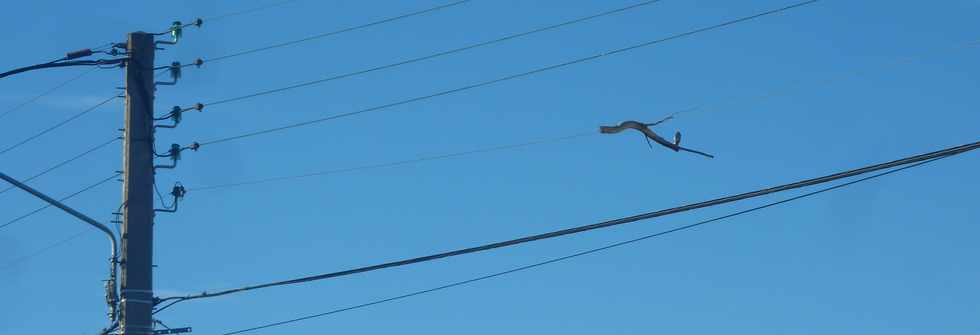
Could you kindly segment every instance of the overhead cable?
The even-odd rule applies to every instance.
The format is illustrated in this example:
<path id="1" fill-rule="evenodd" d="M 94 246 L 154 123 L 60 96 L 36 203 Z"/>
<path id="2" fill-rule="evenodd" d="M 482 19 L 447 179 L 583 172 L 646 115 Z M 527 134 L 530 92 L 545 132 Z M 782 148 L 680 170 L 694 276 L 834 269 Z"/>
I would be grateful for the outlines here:
<path id="1" fill-rule="evenodd" d="M 0 267 L 0 269 L 7 269 L 21 263 L 23 263 L 43 254 L 48 251 L 60 246 L 64 245 L 86 234 L 89 230 L 81 231 L 62 239 L 58 240 L 27 255 L 16 258 L 6 263 Z"/>
<path id="2" fill-rule="evenodd" d="M 276 182 L 341 173 L 354 172 L 371 169 L 412 164 L 421 162 L 494 151 L 506 149 L 512 146 L 517 147 L 523 147 L 549 143 L 553 141 L 543 140 L 545 141 L 531 141 L 520 144 L 512 144 L 496 146 L 491 148 L 482 148 L 435 156 L 423 156 L 416 159 L 395 161 L 383 163 L 300 174 L 251 180 L 231 183 L 203 186 L 191 189 L 188 191 L 202 191 Z M 722 103 L 704 104 L 676 111 L 656 123 L 661 123 L 672 119 L 676 116 L 684 113 L 711 109 L 707 106 L 716 106 Z M 783 88 L 763 94 L 741 99 L 753 102 L 760 102 L 766 99 L 783 94 L 788 94 L 791 90 Z M 898 57 L 884 65 L 888 66 L 906 64 L 913 60 L 921 59 L 940 52 L 932 52 L 915 56 Z M 942 50 L 944 52 L 948 49 L 957 51 L 980 45 L 980 41 L 973 41 L 966 43 L 958 43 L 951 48 L 947 47 Z M 836 74 L 835 79 L 849 75 L 858 75 L 866 73 L 870 69 L 864 69 L 856 71 L 840 71 Z M 573 138 L 576 134 L 572 134 L 555 139 L 559 140 L 566 137 Z M 823 83 L 828 84 L 832 81 L 821 81 L 817 84 Z M 578 134 L 595 135 L 591 133 L 580 133 Z M 725 104 L 733 104 L 736 102 L 728 102 Z"/>
<path id="3" fill-rule="evenodd" d="M 660 0 L 639 2 L 635 4 L 582 17 L 534 29 L 460 47 L 436 53 L 361 70 L 316 80 L 301 83 L 279 88 L 262 91 L 242 96 L 215 101 L 206 104 L 210 106 L 233 102 L 294 89 L 357 76 L 437 58 L 499 43 L 584 22 L 591 20 L 624 12 L 659 2 Z"/>
<path id="4" fill-rule="evenodd" d="M 28 137 L 23 140 L 8 147 L 0 151 L 0 156 L 12 150 L 38 138 L 56 129 L 61 127 L 74 120 L 88 113 L 93 111 L 119 97 L 115 95 L 98 103 L 97 104 L 69 117 L 69 118 Z"/>
<path id="5" fill-rule="evenodd" d="M 72 77 L 37 95 L 11 108 L 6 110 L 0 114 L 0 119 L 35 102 L 44 97 L 54 92 L 92 72 L 98 68 L 90 68 L 89 70 L 83 71 L 77 75 Z"/>
<path id="6" fill-rule="evenodd" d="M 802 199 L 826 192 L 842 188 L 873 179 L 940 160 L 950 156 L 944 156 L 911 165 L 909 165 L 848 182 L 824 188 L 782 200 L 702 221 L 678 227 L 664 231 L 588 250 L 519 267 L 504 271 L 426 289 L 343 308 L 336 309 L 321 313 L 270 323 L 230 332 L 223 333 L 220 335 L 233 335 L 253 332 L 259 330 L 281 326 L 372 306 L 448 289 L 531 269 L 576 258 L 643 241 L 694 228 L 703 225 L 723 220 Z"/>
<path id="7" fill-rule="evenodd" d="M 43 63 L 19 68 L 0 73 L 0 78 L 4 78 L 12 75 L 30 71 L 42 69 L 63 67 L 80 66 L 99 66 L 120 64 L 126 61 L 125 57 L 116 59 L 86 60 L 58 60 L 46 63 Z"/>
<path id="8" fill-rule="evenodd" d="M 461 1 L 457 1 L 425 9 L 399 15 L 359 25 L 319 34 L 299 39 L 241 51 L 225 55 L 212 58 L 206 58 L 201 61 L 204 63 L 211 63 L 227 59 L 254 53 L 288 46 L 314 40 L 328 37 L 387 23 L 425 14 L 460 5 L 470 2 L 471 0 L 465 0 Z M 185 67 L 198 64 L 195 61 L 194 64 L 189 63 L 182 66 Z"/>
<path id="9" fill-rule="evenodd" d="M 94 184 L 88 186 L 82 189 L 62 198 L 57 200 L 63 202 L 103 184 L 116 178 L 121 174 L 117 173 L 111 176 L 100 181 Z M 30 212 L 13 219 L 1 225 L 0 224 L 0 229 L 4 228 L 29 217 L 42 211 L 53 206 L 51 204 L 47 204 Z"/>
<path id="10" fill-rule="evenodd" d="M 312 172 L 308 173 L 260 179 L 231 183 L 197 187 L 188 189 L 188 191 L 199 191 L 221 189 L 260 184 L 300 179 L 312 177 L 354 172 L 419 163 L 429 161 L 448 159 L 477 154 L 508 150 L 543 144 L 570 140 L 589 136 L 598 135 L 592 132 L 567 135 L 564 136 L 530 141 L 526 142 L 494 146 L 437 155 L 421 156 L 416 158 L 344 168 Z"/>
<path id="11" fill-rule="evenodd" d="M 483 87 L 510 80 L 526 77 L 540 73 L 623 53 L 692 35 L 724 27 L 814 3 L 820 0 L 810 0 L 784 7 L 732 20 L 717 24 L 626 47 L 603 52 L 590 56 L 539 68 L 529 71 L 439 92 L 360 110 L 346 113 L 337 114 L 321 118 L 268 129 L 254 131 L 238 135 L 201 142 L 200 145 L 209 145 L 251 137 L 310 125 L 360 114 L 372 112 L 415 102 L 426 100 Z M 218 101 L 221 103 L 238 100 L 254 96 L 285 90 L 283 89 L 262 92 L 248 96 Z"/>
<path id="12" fill-rule="evenodd" d="M 83 152 L 77 155 L 65 160 L 58 163 L 53 166 L 46 169 L 32 176 L 21 181 L 26 183 L 53 171 L 76 160 L 88 155 L 119 140 L 119 137 L 114 137 L 108 141 L 102 143 L 90 148 Z M 9 186 L 6 188 L 0 191 L 0 195 L 16 187 L 14 186 Z"/>
<path id="13" fill-rule="evenodd" d="M 299 1 L 300 0 L 286 0 L 259 6 L 218 15 L 204 18 L 205 21 L 210 22 L 218 21 L 224 19 L 232 17 L 237 16 L 248 14 L 265 10 L 282 6 L 291 3 Z"/>
<path id="14" fill-rule="evenodd" d="M 266 288 L 310 282 L 419 263 L 506 247 L 569 235 L 636 222 L 698 209 L 716 206 L 757 197 L 830 182 L 841 179 L 912 164 L 937 158 L 955 155 L 980 148 L 980 142 L 972 143 L 868 166 L 814 178 L 696 203 L 597 223 L 528 236 L 456 250 L 340 271 L 248 286 L 232 289 L 181 296 L 177 296 L 160 299 L 159 302 L 174 300 L 186 301 L 196 299 L 214 297 Z"/>

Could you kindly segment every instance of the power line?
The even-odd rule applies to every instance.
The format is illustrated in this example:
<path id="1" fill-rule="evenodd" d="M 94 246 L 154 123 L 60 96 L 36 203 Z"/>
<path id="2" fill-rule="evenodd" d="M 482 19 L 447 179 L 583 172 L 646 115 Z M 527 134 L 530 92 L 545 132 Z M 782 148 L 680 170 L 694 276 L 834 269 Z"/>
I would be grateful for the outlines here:
<path id="1" fill-rule="evenodd" d="M 65 238 L 57 241 L 38 250 L 32 253 L 15 259 L 1 266 L 0 265 L 0 269 L 6 269 L 18 264 L 25 262 L 44 253 L 62 245 L 64 245 L 86 234 L 87 230 L 85 231 L 81 231 Z"/>
<path id="2" fill-rule="evenodd" d="M 203 19 L 207 22 L 212 22 L 217 21 L 228 18 L 241 15 L 248 14 L 273 8 L 280 7 L 287 4 L 299 1 L 300 0 L 287 0 L 285 1 L 281 1 L 251 8 L 223 14 L 205 18 Z"/>
<path id="3" fill-rule="evenodd" d="M 904 65 L 943 53 L 961 51 L 980 46 L 980 40 L 973 40 L 968 42 L 945 46 L 936 50 L 932 49 L 925 53 L 911 56 L 897 57 L 886 62 L 879 63 L 881 68 L 887 68 Z M 817 81 L 817 85 L 829 85 L 839 82 L 846 77 L 856 77 L 865 75 L 872 70 L 864 67 L 854 70 L 837 72 L 830 78 L 821 81 Z M 758 102 L 788 94 L 793 87 L 800 86 L 803 82 L 797 81 L 788 85 L 748 98 L 754 102 Z M 686 114 L 694 112 L 702 112 L 720 108 L 727 105 L 737 104 L 734 98 L 727 101 L 722 101 L 711 104 L 704 104 L 689 108 L 675 113 L 674 115 Z"/>
<path id="4" fill-rule="evenodd" d="M 239 135 L 201 142 L 200 145 L 208 145 L 246 138 L 269 133 L 281 131 L 351 116 L 380 110 L 452 94 L 524 77 L 602 58 L 673 40 L 703 32 L 721 28 L 761 17 L 778 13 L 817 2 L 818 0 L 810 0 L 788 6 L 728 21 L 718 24 L 693 30 L 659 39 L 600 53 L 594 55 L 539 68 L 529 71 L 435 93 L 356 111 L 344 113 L 278 127 L 250 132 Z M 253 95 L 219 101 L 221 103 L 243 99 L 258 95 Z M 281 91 L 287 88 L 256 93 L 260 95 Z"/>
<path id="5" fill-rule="evenodd" d="M 429 156 L 424 156 L 414 159 L 394 161 L 390 162 L 346 168 L 314 172 L 303 174 L 258 179 L 239 182 L 205 186 L 189 189 L 189 191 L 200 191 L 229 188 L 291 180 L 312 177 L 367 170 L 411 164 L 433 160 L 437 160 L 520 147 L 539 145 L 586 135 L 589 133 L 579 133 L 549 140 L 536 140 L 518 144 L 511 144 L 470 150 L 441 155 Z M 709 110 L 713 106 L 728 105 L 738 103 L 733 100 L 725 103 L 707 104 L 702 104 L 674 112 L 663 120 L 666 120 L 678 115 L 691 112 Z M 899 57 L 883 64 L 887 67 L 907 64 L 914 60 L 920 60 L 940 52 L 932 52 L 914 56 Z M 789 88 L 782 88 L 745 99 L 757 103 L 769 98 L 790 93 Z M 950 47 L 944 47 L 942 52 L 962 50 L 980 45 L 980 41 L 973 41 L 966 43 L 960 43 Z M 836 73 L 836 77 L 861 75 L 867 73 L 869 69 L 861 69 L 854 71 L 843 71 Z M 818 84 L 830 84 L 839 80 L 828 80 L 818 82 Z"/>
<path id="6" fill-rule="evenodd" d="M 25 183 L 35 179 L 53 171 L 76 160 L 88 155 L 119 140 L 119 137 L 115 137 L 110 140 L 103 143 L 97 145 L 81 153 L 66 160 L 60 162 L 51 167 L 40 172 L 21 181 Z M 0 191 L 0 195 L 16 187 L 14 186 L 10 186 Z"/>
<path id="7" fill-rule="evenodd" d="M 361 304 L 297 318 L 271 323 L 235 331 L 225 333 L 221 335 L 232 335 L 252 332 L 258 330 L 280 326 L 321 317 L 403 299 L 465 285 L 522 271 L 528 270 L 603 251 L 694 228 L 706 224 L 723 220 L 775 206 L 791 202 L 877 178 L 908 169 L 924 165 L 950 156 L 944 156 L 883 172 L 874 175 L 837 185 L 824 188 L 793 197 L 725 215 L 652 234 L 560 257 L 495 273 L 431 288 Z"/>
<path id="8" fill-rule="evenodd" d="M 319 34 L 295 40 L 279 43 L 257 48 L 245 50 L 230 54 L 204 60 L 205 63 L 210 63 L 258 52 L 284 47 L 309 41 L 324 38 L 383 24 L 425 14 L 460 5 L 470 2 L 471 0 L 463 0 L 408 13 L 403 14 L 363 24 L 329 32 Z M 190 63 L 183 66 L 186 67 L 196 64 Z"/>
<path id="9" fill-rule="evenodd" d="M 334 76 L 317 80 L 309 81 L 284 87 L 262 91 L 242 96 L 220 100 L 205 104 L 209 106 L 218 105 L 290 90 L 361 75 L 433 59 L 499 43 L 579 23 L 632 10 L 658 2 L 661 0 L 654 0 L 640 2 L 635 4 L 555 24 L 546 26 L 523 32 L 512 34 L 498 38 L 424 56 L 404 60 L 388 64 Z M 233 54 L 238 55 L 245 53 Z"/>
<path id="10" fill-rule="evenodd" d="M 95 105 L 84 110 L 68 118 L 29 137 L 0 151 L 0 156 L 14 149 L 38 138 L 88 113 L 97 109 L 118 97 L 115 95 L 100 102 Z"/>
<path id="11" fill-rule="evenodd" d="M 71 83 L 96 70 L 98 68 L 91 68 L 75 76 L 68 79 L 45 91 L 40 94 L 33 97 L 7 110 L 0 114 L 0 119 L 37 101 L 42 98 Z"/>
<path id="12" fill-rule="evenodd" d="M 239 182 L 199 187 L 188 189 L 188 191 L 195 191 L 212 190 L 292 180 L 312 177 L 354 172 L 419 163 L 428 161 L 441 160 L 483 153 L 516 149 L 531 146 L 570 140 L 588 136 L 597 135 L 593 132 L 575 134 L 552 138 L 535 140 L 526 142 L 488 147 L 445 154 L 426 156 L 422 156 L 412 159 L 402 160 L 337 169 L 320 171 L 302 174 L 259 179 Z"/>
<path id="13" fill-rule="evenodd" d="M 959 146 L 891 161 L 833 174 L 749 192 L 647 213 L 581 226 L 575 227 L 498 242 L 440 253 L 335 272 L 279 281 L 208 293 L 164 298 L 159 302 L 174 300 L 184 301 L 196 299 L 213 297 L 271 287 L 289 285 L 321 280 L 419 263 L 506 247 L 590 231 L 684 212 L 743 200 L 800 188 L 821 184 L 841 179 L 930 160 L 936 158 L 955 155 L 980 148 L 980 141 Z"/>
<path id="14" fill-rule="evenodd" d="M 100 181 L 94 184 L 88 186 L 82 189 L 62 198 L 57 200 L 62 202 L 72 198 L 78 195 L 88 191 L 109 181 L 114 179 L 121 174 L 117 173 L 111 176 Z M 0 229 L 4 228 L 42 211 L 48 208 L 52 207 L 52 205 L 48 204 L 43 206 L 21 216 L 11 220 L 1 225 L 0 224 Z"/>
<path id="15" fill-rule="evenodd" d="M 66 60 L 68 57 L 49 62 L 18 68 L 1 73 L 0 74 L 0 78 L 4 78 L 12 75 L 30 71 L 52 68 L 79 66 L 96 66 L 120 64 L 126 61 L 126 58 L 91 60 Z"/>

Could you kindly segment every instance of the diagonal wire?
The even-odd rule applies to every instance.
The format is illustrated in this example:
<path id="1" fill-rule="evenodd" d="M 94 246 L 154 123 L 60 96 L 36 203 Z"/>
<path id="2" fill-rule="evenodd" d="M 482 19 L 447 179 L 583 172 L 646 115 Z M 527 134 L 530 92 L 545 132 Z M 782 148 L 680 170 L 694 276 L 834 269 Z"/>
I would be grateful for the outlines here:
<path id="1" fill-rule="evenodd" d="M 114 95 L 113 96 L 94 105 L 66 119 L 31 136 L 0 151 L 0 156 L 12 150 L 38 138 L 88 113 L 93 111 L 115 99 L 119 97 Z"/>
<path id="2" fill-rule="evenodd" d="M 918 167 L 950 156 L 941 157 L 898 168 L 852 181 L 824 188 L 782 200 L 702 221 L 678 227 L 664 231 L 568 255 L 495 273 L 409 293 L 330 311 L 277 322 L 269 323 L 258 326 L 230 332 L 223 333 L 222 335 L 233 335 L 251 332 L 258 330 L 280 326 L 371 306 L 391 302 L 473 283 L 514 273 L 532 269 L 559 262 L 616 248 L 690 229 L 703 225 L 723 220 L 802 199 L 874 179 L 908 169 Z"/>
<path id="3" fill-rule="evenodd" d="M 631 5 L 563 22 L 509 35 L 494 39 L 436 53 L 428 55 L 366 69 L 325 78 L 306 82 L 232 98 L 216 101 L 205 105 L 212 106 L 266 95 L 337 80 L 356 76 L 415 63 L 450 55 L 515 39 L 576 24 L 595 19 L 620 13 L 656 3 L 661 0 L 642 1 Z"/>
<path id="4" fill-rule="evenodd" d="M 96 68 L 91 68 L 83 72 L 62 82 L 42 93 L 7 110 L 0 114 L 0 119 L 1 119 L 13 112 L 21 109 L 58 90 L 71 83 L 98 69 Z"/>
<path id="5" fill-rule="evenodd" d="M 491 80 L 417 97 L 352 112 L 337 114 L 325 117 L 278 127 L 249 132 L 239 135 L 201 142 L 200 145 L 209 145 L 261 135 L 274 132 L 282 131 L 337 119 L 380 110 L 411 103 L 425 100 L 492 85 L 502 82 L 529 76 L 540 73 L 623 53 L 700 33 L 721 28 L 761 17 L 778 13 L 817 2 L 820 0 L 809 0 L 780 8 L 763 12 L 756 14 L 693 30 L 646 42 L 622 48 L 616 49 L 577 59 Z"/>
<path id="6" fill-rule="evenodd" d="M 53 249 L 66 244 L 86 234 L 87 230 L 85 231 L 81 231 L 72 235 L 57 241 L 38 250 L 32 253 L 15 259 L 1 266 L 0 265 L 0 269 L 6 269 L 18 264 L 25 262 L 33 258 L 41 255 Z"/>
<path id="7" fill-rule="evenodd" d="M 475 246 L 412 258 L 408 258 L 394 261 L 345 270 L 247 286 L 214 292 L 207 292 L 191 295 L 169 297 L 158 301 L 162 302 L 173 300 L 182 301 L 213 297 L 273 287 L 291 285 L 335 278 L 385 269 L 432 261 L 507 247 L 622 225 L 685 212 L 749 199 L 796 189 L 828 183 L 838 180 L 912 164 L 936 158 L 960 154 L 980 148 L 980 141 L 923 154 L 906 157 L 883 163 L 876 164 L 823 176 L 780 185 L 661 210 L 584 225 Z"/>
<path id="8" fill-rule="evenodd" d="M 309 177 L 351 172 L 394 166 L 405 165 L 432 160 L 440 160 L 444 158 L 440 156 L 424 156 L 414 160 L 398 161 L 342 169 L 332 170 L 296 175 L 259 179 L 247 181 L 194 188 L 188 190 L 197 191 L 227 188 L 282 181 Z M 973 47 L 980 46 L 980 39 L 965 43 L 961 43 L 935 51 L 913 56 L 898 57 L 889 62 L 883 63 L 885 67 L 895 66 L 910 63 L 915 60 L 919 60 L 942 53 L 965 50 Z M 676 111 L 669 115 L 653 123 L 655 125 L 668 121 L 680 114 L 711 109 L 707 106 L 719 106 L 723 104 L 735 104 L 735 100 L 713 104 L 704 104 Z M 768 93 L 747 98 L 745 103 L 758 103 L 772 97 L 792 92 L 789 88 L 772 90 Z M 443 155 L 447 158 L 499 150 L 494 148 L 486 148 Z M 841 79 L 848 76 L 855 76 L 869 73 L 869 68 L 853 71 L 839 71 L 834 78 Z M 499 151 L 511 146 L 529 146 L 553 142 L 549 140 L 533 141 L 522 144 L 512 145 L 501 145 Z M 818 84 L 830 84 L 839 80 L 818 81 Z M 571 137 L 576 135 L 568 135 Z M 557 141 L 562 139 L 554 139 Z"/>
<path id="9" fill-rule="evenodd" d="M 107 182 L 119 176 L 121 174 L 117 173 L 111 176 L 100 181 L 94 184 L 88 186 L 82 189 L 60 199 L 57 201 L 65 201 L 90 190 Z M 53 206 L 51 204 L 47 204 L 21 216 L 11 220 L 1 225 L 0 224 L 0 229 L 4 228 L 42 211 Z"/>
<path id="10" fill-rule="evenodd" d="M 916 61 L 920 61 L 937 55 L 963 51 L 980 46 L 980 40 L 972 40 L 968 42 L 945 46 L 937 50 L 930 50 L 927 52 L 916 55 L 899 57 L 877 64 L 879 70 L 910 64 Z M 781 87 L 769 90 L 762 94 L 752 96 L 744 99 L 746 102 L 757 103 L 788 94 L 795 88 L 801 86 L 806 82 L 801 80 L 797 80 Z M 853 70 L 839 72 L 828 78 L 815 81 L 815 85 L 822 86 L 829 86 L 833 84 L 838 83 L 845 79 L 859 77 L 866 75 L 873 70 L 869 68 L 861 68 Z M 704 104 L 695 106 L 677 112 L 671 115 L 676 116 L 681 114 L 696 113 L 720 109 L 722 107 L 739 104 L 741 99 L 727 99 L 722 101 L 718 101 L 712 104 Z"/>
<path id="11" fill-rule="evenodd" d="M 226 55 L 203 60 L 206 63 L 210 63 L 267 50 L 284 47 L 309 41 L 328 37 L 383 24 L 429 13 L 456 6 L 472 1 L 473 0 L 464 0 L 450 3 L 400 15 L 383 19 L 368 23 L 319 34 L 300 39 L 274 44 L 268 46 L 250 49 Z M 196 64 L 190 63 L 183 66 L 186 67 Z"/>
<path id="12" fill-rule="evenodd" d="M 531 146 L 570 140 L 595 135 L 597 133 L 589 132 L 575 134 L 559 137 L 530 141 L 526 142 L 488 147 L 451 153 L 445 154 L 417 157 L 417 158 L 344 168 L 314 172 L 302 174 L 268 178 L 232 183 L 198 187 L 187 190 L 189 191 L 197 191 L 221 189 L 260 184 L 307 178 L 312 177 L 354 172 L 406 165 L 415 164 L 428 161 L 441 160 L 477 154 L 516 149 Z"/>
<path id="13" fill-rule="evenodd" d="M 209 23 L 236 16 L 244 15 L 277 7 L 280 7 L 287 4 L 299 1 L 300 0 L 286 0 L 250 8 L 209 17 L 202 19 L 207 23 Z"/>
<path id="14" fill-rule="evenodd" d="M 110 140 L 95 146 L 79 154 L 68 159 L 58 163 L 53 166 L 38 173 L 28 178 L 21 180 L 25 183 L 35 179 L 53 171 L 76 160 L 88 155 L 97 150 L 107 146 L 119 140 L 119 137 L 115 137 Z M 0 195 L 16 187 L 14 186 L 10 186 L 0 191 Z"/>

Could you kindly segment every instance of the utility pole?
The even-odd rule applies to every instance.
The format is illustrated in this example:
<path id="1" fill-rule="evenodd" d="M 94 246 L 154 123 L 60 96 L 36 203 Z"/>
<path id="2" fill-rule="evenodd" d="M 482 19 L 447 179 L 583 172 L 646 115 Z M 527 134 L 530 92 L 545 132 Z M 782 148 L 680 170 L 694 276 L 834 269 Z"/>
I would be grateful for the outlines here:
<path id="1" fill-rule="evenodd" d="M 123 170 L 123 224 L 121 240 L 120 313 L 119 323 L 121 334 L 153 334 L 152 312 L 154 305 L 152 278 L 153 262 L 153 227 L 154 205 L 153 200 L 154 168 L 153 127 L 154 67 L 155 47 L 153 34 L 141 32 L 136 32 L 128 34 L 127 49 L 130 57 L 126 69 L 125 87 L 126 93 Z"/>

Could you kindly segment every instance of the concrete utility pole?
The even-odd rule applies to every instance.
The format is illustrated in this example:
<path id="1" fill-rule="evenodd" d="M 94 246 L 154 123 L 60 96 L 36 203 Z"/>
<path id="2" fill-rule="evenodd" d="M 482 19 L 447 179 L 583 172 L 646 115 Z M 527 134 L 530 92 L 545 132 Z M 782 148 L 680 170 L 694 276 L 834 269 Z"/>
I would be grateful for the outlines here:
<path id="1" fill-rule="evenodd" d="M 120 317 L 119 322 L 121 334 L 153 334 L 152 312 L 154 305 L 152 278 L 153 262 L 153 218 L 154 214 L 153 191 L 154 178 L 153 129 L 154 78 L 153 73 L 155 51 L 154 36 L 148 33 L 137 32 L 129 34 L 127 45 L 130 60 L 126 68 L 126 95 L 123 169 L 123 224 L 121 240 Z"/>

